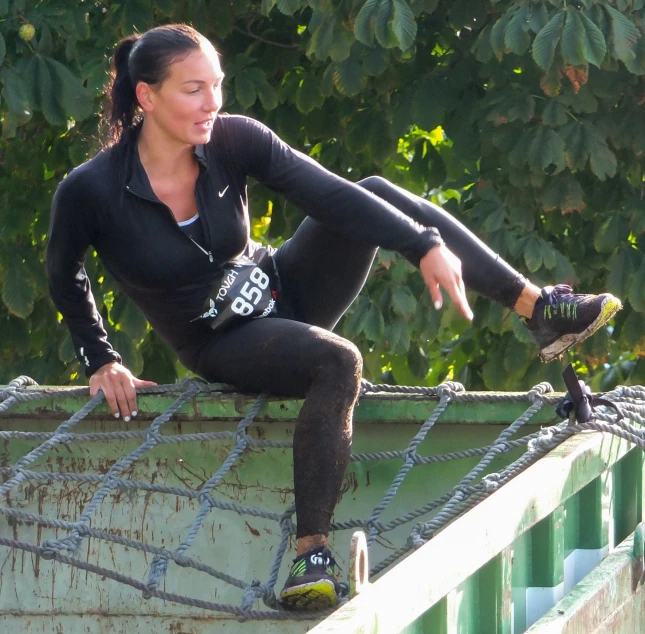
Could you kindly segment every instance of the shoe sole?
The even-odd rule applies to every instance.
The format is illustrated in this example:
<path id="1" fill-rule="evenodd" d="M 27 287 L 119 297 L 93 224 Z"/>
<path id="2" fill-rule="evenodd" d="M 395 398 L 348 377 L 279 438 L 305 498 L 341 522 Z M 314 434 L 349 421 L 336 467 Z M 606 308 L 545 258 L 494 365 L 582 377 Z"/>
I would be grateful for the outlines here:
<path id="1" fill-rule="evenodd" d="M 287 609 L 309 611 L 320 610 L 337 606 L 338 600 L 334 583 L 328 579 L 321 579 L 315 582 L 293 586 L 283 590 L 280 595 L 280 601 Z"/>
<path id="2" fill-rule="evenodd" d="M 622 302 L 612 295 L 608 295 L 602 305 L 600 315 L 583 332 L 566 334 L 544 348 L 540 350 L 540 359 L 544 362 L 548 362 L 557 358 L 569 349 L 592 335 L 601 327 L 609 321 L 622 307 Z"/>

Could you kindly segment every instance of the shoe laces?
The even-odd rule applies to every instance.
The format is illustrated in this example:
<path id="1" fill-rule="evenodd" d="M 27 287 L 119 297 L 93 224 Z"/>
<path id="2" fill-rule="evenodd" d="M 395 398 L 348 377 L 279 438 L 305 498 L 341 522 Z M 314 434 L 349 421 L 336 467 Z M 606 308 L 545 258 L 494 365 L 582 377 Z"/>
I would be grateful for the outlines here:
<path id="1" fill-rule="evenodd" d="M 573 288 L 565 284 L 556 284 L 549 292 L 542 296 L 541 308 L 545 320 L 559 317 L 567 319 L 577 319 L 577 302 L 567 301 L 564 296 L 572 297 L 573 293 Z"/>
<path id="2" fill-rule="evenodd" d="M 293 562 L 292 570 L 294 570 L 299 562 L 306 561 L 316 566 L 323 566 L 327 569 L 338 567 L 339 571 L 340 568 L 328 548 L 316 548 L 310 550 L 295 558 Z"/>

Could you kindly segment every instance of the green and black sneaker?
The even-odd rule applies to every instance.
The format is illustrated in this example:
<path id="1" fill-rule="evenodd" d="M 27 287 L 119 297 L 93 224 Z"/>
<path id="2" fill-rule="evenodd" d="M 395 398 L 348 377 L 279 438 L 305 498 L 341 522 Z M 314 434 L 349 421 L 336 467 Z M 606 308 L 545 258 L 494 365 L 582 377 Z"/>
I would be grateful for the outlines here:
<path id="1" fill-rule="evenodd" d="M 599 295 L 583 294 L 574 294 L 571 287 L 563 284 L 559 284 L 552 287 L 545 287 L 535 306 L 532 318 L 524 320 L 540 349 L 540 358 L 544 361 L 550 361 L 558 357 L 571 347 L 581 342 L 593 334 L 610 320 L 622 307 L 620 300 L 608 293 Z"/>
<path id="2" fill-rule="evenodd" d="M 317 547 L 295 558 L 288 578 L 283 589 L 280 594 L 280 601 L 285 608 L 292 610 L 305 610 L 309 611 L 320 610 L 336 606 L 338 602 L 338 584 L 334 576 L 334 567 L 336 563 L 326 547 Z"/>

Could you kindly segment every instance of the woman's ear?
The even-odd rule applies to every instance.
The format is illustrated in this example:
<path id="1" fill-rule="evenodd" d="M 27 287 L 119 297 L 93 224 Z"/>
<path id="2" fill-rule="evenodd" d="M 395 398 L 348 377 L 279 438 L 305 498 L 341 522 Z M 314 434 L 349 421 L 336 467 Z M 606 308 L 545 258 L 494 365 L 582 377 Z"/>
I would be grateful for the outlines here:
<path id="1" fill-rule="evenodd" d="M 150 85 L 144 82 L 138 82 L 135 89 L 135 93 L 137 98 L 138 103 L 145 112 L 150 112 L 153 108 L 153 102 L 152 95 L 153 91 Z"/>

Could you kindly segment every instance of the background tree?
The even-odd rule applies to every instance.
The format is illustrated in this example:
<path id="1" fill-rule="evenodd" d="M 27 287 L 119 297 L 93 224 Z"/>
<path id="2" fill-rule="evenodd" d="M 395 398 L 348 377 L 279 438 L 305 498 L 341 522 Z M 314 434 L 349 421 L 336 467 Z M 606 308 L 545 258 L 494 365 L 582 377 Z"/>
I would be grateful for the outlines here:
<path id="1" fill-rule="evenodd" d="M 504 0 L 185 0 L 127 0 L 122 3 L 0 0 L 0 120 L 2 124 L 0 151 L 0 383 L 25 372 L 43 383 L 83 382 L 65 326 L 48 298 L 43 262 L 52 193 L 65 174 L 98 150 L 102 90 L 113 45 L 124 35 L 168 22 L 189 22 L 210 38 L 223 55 L 225 111 L 249 114 L 267 123 L 285 140 L 351 181 L 376 173 L 448 208 L 505 258 L 537 282 L 575 282 L 588 291 L 611 290 L 627 304 L 612 326 L 602 330 L 570 356 L 596 389 L 645 380 L 645 319 L 645 212 L 643 204 L 645 0 Z M 434 312 L 417 270 L 390 252 L 380 252 L 371 281 L 337 330 L 361 346 L 369 379 L 433 385 L 449 376 L 474 389 L 524 389 L 545 378 L 561 388 L 561 363 L 539 364 L 535 347 L 516 315 L 474 296 L 476 319 L 469 325 L 450 307 Z M 172 381 L 185 372 L 90 252 L 87 262 L 94 293 L 114 346 L 134 372 L 159 381 Z M 289 237 L 303 216 L 274 194 L 257 185 L 250 187 L 254 237 L 276 244 Z"/>

